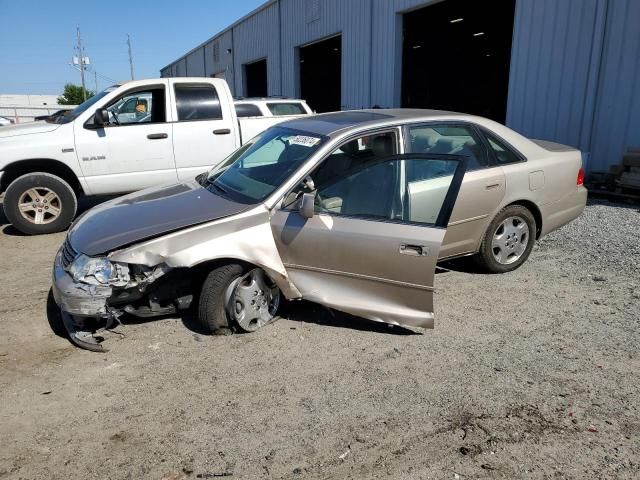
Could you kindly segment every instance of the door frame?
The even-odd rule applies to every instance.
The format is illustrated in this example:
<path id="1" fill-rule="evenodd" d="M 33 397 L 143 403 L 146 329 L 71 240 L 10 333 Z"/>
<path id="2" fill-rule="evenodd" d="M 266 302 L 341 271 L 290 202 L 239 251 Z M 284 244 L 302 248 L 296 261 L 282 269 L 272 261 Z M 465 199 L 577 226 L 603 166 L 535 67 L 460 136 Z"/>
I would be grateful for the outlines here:
<path id="1" fill-rule="evenodd" d="M 428 328 L 433 326 L 433 283 L 439 250 L 445 235 L 448 221 L 458 196 L 467 165 L 467 158 L 462 156 L 427 154 L 399 154 L 385 157 L 379 161 L 395 159 L 401 162 L 400 167 L 404 170 L 405 160 L 455 160 L 458 164 L 442 204 L 435 223 L 412 222 L 402 219 L 374 218 L 328 212 L 314 213 L 315 218 L 305 219 L 292 205 L 276 207 L 270 221 L 275 242 L 288 275 L 304 298 L 324 304 L 332 308 L 373 320 L 394 324 Z M 362 254 L 372 259 L 371 240 L 378 235 L 388 259 L 398 255 L 414 255 L 427 261 L 424 281 L 417 282 L 416 271 L 412 272 L 404 278 L 397 272 L 388 276 L 390 266 L 388 262 L 375 268 L 363 267 L 361 263 L 354 269 L 340 267 L 341 258 L 330 255 L 324 266 L 316 261 L 299 261 L 305 257 L 304 249 L 313 247 L 325 235 L 333 235 L 334 226 L 338 235 L 359 235 L 362 231 L 356 225 L 366 221 L 372 230 L 371 234 L 363 233 Z M 318 232 L 304 239 L 305 225 Z M 328 245 L 327 240 L 323 240 L 320 245 Z"/>

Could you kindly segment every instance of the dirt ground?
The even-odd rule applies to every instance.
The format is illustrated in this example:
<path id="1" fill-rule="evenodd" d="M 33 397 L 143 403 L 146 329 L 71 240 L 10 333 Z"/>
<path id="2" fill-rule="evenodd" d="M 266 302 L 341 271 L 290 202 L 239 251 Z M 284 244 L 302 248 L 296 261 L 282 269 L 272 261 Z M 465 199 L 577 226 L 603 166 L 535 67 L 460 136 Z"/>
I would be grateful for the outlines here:
<path id="1" fill-rule="evenodd" d="M 53 257 L 65 234 L 34 237 L 19 236 L 9 225 L 0 230 L 0 479 L 183 479 L 229 476 L 233 478 L 590 478 L 631 478 L 640 476 L 640 329 L 640 214 L 637 206 L 594 201 L 579 220 L 539 242 L 527 263 L 513 274 L 479 275 L 464 262 L 450 265 L 436 277 L 436 329 L 417 333 L 345 316 L 304 302 L 288 305 L 281 320 L 253 334 L 211 338 L 194 333 L 180 318 L 126 325 L 106 338 L 107 353 L 96 354 L 78 349 L 51 332 L 45 311 Z"/>

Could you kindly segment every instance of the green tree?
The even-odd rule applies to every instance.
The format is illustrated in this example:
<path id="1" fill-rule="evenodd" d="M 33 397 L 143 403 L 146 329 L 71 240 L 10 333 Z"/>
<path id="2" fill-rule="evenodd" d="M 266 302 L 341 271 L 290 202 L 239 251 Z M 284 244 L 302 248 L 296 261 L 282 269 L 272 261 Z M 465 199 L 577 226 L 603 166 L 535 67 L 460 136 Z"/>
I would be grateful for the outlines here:
<path id="1" fill-rule="evenodd" d="M 94 92 L 85 89 L 81 86 L 76 85 L 68 83 L 64 86 L 64 90 L 62 96 L 58 97 L 57 100 L 58 104 L 63 105 L 78 105 L 84 102 L 83 89 L 86 93 L 86 99 L 88 99 L 94 95 Z"/>

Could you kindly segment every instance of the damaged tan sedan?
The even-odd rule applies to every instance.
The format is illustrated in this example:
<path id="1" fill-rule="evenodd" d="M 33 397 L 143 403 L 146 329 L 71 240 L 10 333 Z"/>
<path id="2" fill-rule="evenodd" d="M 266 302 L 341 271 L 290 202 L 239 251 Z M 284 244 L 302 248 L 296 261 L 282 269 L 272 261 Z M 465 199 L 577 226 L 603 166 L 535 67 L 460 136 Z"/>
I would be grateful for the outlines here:
<path id="1" fill-rule="evenodd" d="M 102 204 L 77 219 L 55 259 L 52 291 L 73 344 L 92 350 L 103 349 L 95 332 L 115 326 L 123 315 L 150 317 L 172 314 L 193 306 L 205 331 L 254 331 L 275 319 L 281 299 L 304 299 L 376 321 L 412 327 L 433 328 L 433 281 L 437 261 L 446 258 L 473 254 L 487 271 L 506 272 L 524 263 L 536 239 L 579 216 L 587 202 L 579 151 L 556 144 L 532 141 L 488 119 L 454 113 L 419 110 L 374 110 L 332 113 L 290 121 L 271 128 L 240 148 L 213 170 L 188 182 L 142 191 Z"/>

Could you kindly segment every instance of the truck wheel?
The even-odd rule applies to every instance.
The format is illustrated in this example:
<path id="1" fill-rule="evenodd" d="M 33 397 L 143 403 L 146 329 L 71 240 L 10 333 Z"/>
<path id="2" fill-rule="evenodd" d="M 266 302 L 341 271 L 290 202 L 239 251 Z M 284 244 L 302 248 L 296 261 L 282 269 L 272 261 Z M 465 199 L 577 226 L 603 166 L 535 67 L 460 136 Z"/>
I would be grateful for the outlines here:
<path id="1" fill-rule="evenodd" d="M 198 321 L 202 328 L 209 333 L 226 333 L 238 330 L 246 332 L 252 332 L 274 320 L 280 301 L 280 291 L 260 268 L 247 269 L 238 264 L 229 264 L 216 268 L 210 272 L 203 283 L 198 306 Z"/>
<path id="2" fill-rule="evenodd" d="M 7 218 L 15 228 L 24 233 L 32 235 L 58 232 L 67 228 L 74 218 L 77 208 L 77 199 L 72 187 L 65 181 L 57 176 L 42 172 L 36 172 L 23 175 L 16 179 L 10 184 L 5 193 L 4 204 L 4 211 Z"/>
<path id="3" fill-rule="evenodd" d="M 512 205 L 501 210 L 490 224 L 483 239 L 479 252 L 475 257 L 476 262 L 483 270 L 493 273 L 504 273 L 515 270 L 528 258 L 535 242 L 536 226 L 535 218 L 526 207 L 518 205 Z"/>

